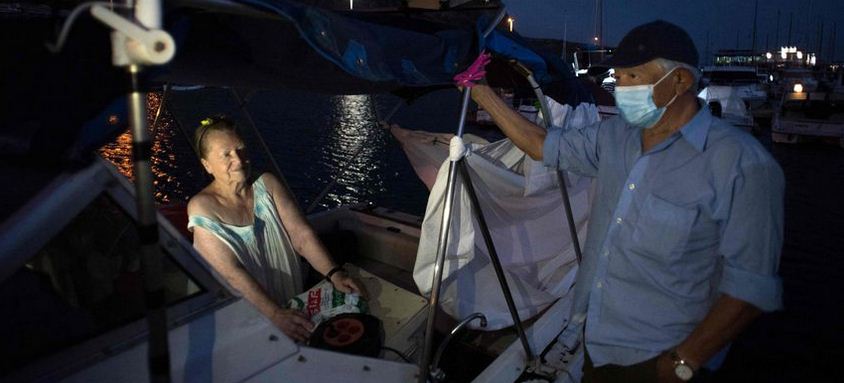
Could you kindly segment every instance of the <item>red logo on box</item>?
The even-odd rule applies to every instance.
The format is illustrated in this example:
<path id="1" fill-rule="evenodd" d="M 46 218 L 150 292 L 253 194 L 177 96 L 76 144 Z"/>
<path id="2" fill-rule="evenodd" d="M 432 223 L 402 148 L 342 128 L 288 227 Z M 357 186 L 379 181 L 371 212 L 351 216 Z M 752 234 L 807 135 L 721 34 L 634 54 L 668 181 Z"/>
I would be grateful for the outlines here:
<path id="1" fill-rule="evenodd" d="M 309 292 L 308 297 L 307 310 L 309 315 L 312 316 L 320 311 L 321 295 L 320 290 L 313 290 Z"/>

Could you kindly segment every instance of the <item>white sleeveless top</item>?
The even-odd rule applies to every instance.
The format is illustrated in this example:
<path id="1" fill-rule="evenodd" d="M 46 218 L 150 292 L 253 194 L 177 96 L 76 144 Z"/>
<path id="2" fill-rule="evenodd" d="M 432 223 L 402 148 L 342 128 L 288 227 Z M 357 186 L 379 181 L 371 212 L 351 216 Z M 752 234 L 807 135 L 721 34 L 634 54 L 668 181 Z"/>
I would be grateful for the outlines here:
<path id="1" fill-rule="evenodd" d="M 294 250 L 290 239 L 281 221 L 274 202 L 264 183 L 262 174 L 253 184 L 254 221 L 252 225 L 242 226 L 231 225 L 198 215 L 189 215 L 188 229 L 192 230 L 195 226 L 208 230 L 229 246 L 249 275 L 253 277 L 274 302 L 284 306 L 287 301 L 303 290 L 302 273 L 299 257 Z"/>

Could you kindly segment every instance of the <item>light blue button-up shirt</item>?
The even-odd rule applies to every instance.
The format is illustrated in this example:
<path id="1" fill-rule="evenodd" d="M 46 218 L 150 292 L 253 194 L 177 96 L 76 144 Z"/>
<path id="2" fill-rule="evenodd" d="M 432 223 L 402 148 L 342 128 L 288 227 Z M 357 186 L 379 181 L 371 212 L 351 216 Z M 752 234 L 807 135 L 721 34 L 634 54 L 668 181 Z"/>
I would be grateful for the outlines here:
<path id="1" fill-rule="evenodd" d="M 597 178 L 597 194 L 592 206 L 584 256 L 576 282 L 571 324 L 561 339 L 585 333 L 586 346 L 595 365 L 631 365 L 651 358 L 683 341 L 703 319 L 721 293 L 747 302 L 765 311 L 781 309 L 782 286 L 777 272 L 782 241 L 784 176 L 778 164 L 754 137 L 712 116 L 704 105 L 693 119 L 672 136 L 643 154 L 640 129 L 629 126 L 620 118 L 613 118 L 588 127 L 549 130 L 543 148 L 544 164 Z"/>

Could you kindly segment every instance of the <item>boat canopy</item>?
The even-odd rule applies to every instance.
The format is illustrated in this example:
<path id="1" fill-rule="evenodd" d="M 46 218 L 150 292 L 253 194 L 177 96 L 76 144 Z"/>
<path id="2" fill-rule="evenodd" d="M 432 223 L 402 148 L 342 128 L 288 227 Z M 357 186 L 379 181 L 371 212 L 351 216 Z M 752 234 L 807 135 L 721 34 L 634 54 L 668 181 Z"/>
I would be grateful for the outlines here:
<path id="1" fill-rule="evenodd" d="M 432 90 L 453 86 L 451 77 L 468 67 L 483 48 L 493 52 L 495 60 L 489 69 L 490 84 L 509 87 L 530 87 L 507 61 L 516 59 L 528 68 L 548 95 L 571 107 L 592 98 L 579 84 L 570 68 L 554 53 L 537 51 L 521 37 L 499 29 L 482 41 L 479 28 L 494 19 L 495 8 L 458 9 L 434 12 L 337 12 L 287 0 L 176 0 L 165 2 L 165 28 L 177 41 L 177 54 L 169 64 L 143 71 L 143 87 L 153 91 L 165 84 L 214 86 L 253 90 L 266 89 L 301 89 L 332 94 L 358 94 L 392 92 L 411 98 Z M 127 129 L 125 96 L 130 87 L 125 71 L 112 66 L 109 30 L 87 16 L 78 17 L 60 54 L 49 53 L 45 44 L 53 42 L 66 10 L 49 12 L 4 14 L 0 29 L 4 50 L 0 111 L 0 151 L 4 156 L 47 164 L 66 164 L 69 160 L 87 163 L 94 151 Z"/>

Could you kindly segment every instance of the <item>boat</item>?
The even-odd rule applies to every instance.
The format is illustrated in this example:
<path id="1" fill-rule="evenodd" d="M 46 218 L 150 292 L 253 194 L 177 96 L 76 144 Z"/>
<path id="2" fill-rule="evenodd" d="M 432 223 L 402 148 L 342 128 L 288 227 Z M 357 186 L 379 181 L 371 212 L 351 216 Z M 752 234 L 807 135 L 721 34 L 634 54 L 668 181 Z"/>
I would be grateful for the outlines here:
<path id="1" fill-rule="evenodd" d="M 713 85 L 730 87 L 735 88 L 737 96 L 746 104 L 747 109 L 752 110 L 760 107 L 768 100 L 768 96 L 754 67 L 738 66 L 709 66 L 702 69 L 702 82 L 705 88 Z"/>
<path id="2" fill-rule="evenodd" d="M 60 173 L 39 190 L 23 209 L 4 222 L 0 243 L 5 255 L 3 261 L 3 290 L 7 297 L 14 288 L 31 288 L 24 296 L 28 302 L 52 303 L 47 307 L 24 310 L 14 317 L 18 324 L 4 328 L 4 347 L 21 346 L 18 351 L 8 353 L 2 373 L 4 381 L 150 381 L 146 366 L 147 330 L 144 321 L 144 293 L 135 230 L 139 226 L 132 184 L 109 163 L 98 160 L 78 171 Z M 255 308 L 235 294 L 197 255 L 181 230 L 159 214 L 159 242 L 165 255 L 163 280 L 167 313 L 171 376 L 174 381 L 192 380 L 201 375 L 213 381 L 273 380 L 283 377 L 292 381 L 306 380 L 317 371 L 324 371 L 323 377 L 354 381 L 372 381 L 376 376 L 387 381 L 409 381 L 417 374 L 416 365 L 392 362 L 400 357 L 388 354 L 386 359 L 360 357 L 342 354 L 294 344 L 268 321 Z M 415 255 L 415 248 L 406 242 L 413 237 L 414 223 L 402 216 L 367 207 L 349 207 L 310 217 L 322 236 L 348 237 L 346 251 L 357 266 L 350 271 L 359 276 L 373 296 L 372 314 L 383 318 L 386 345 L 409 358 L 419 351 L 418 340 L 414 337 L 424 323 L 426 299 L 379 276 L 397 275 Z M 371 238 L 387 232 L 390 238 Z"/>
<path id="3" fill-rule="evenodd" d="M 784 93 L 779 109 L 773 119 L 771 128 L 772 140 L 778 143 L 795 143 L 815 141 L 824 141 L 839 145 L 844 149 L 844 93 L 836 92 L 803 91 L 799 92 L 794 91 Z"/>
<path id="4" fill-rule="evenodd" d="M 5 142 L 13 142 L 12 159 L 0 165 L 0 177 L 19 186 L 6 192 L 0 223 L 0 281 L 9 322 L 4 327 L 4 362 L 0 376 L 5 381 L 181 381 L 202 379 L 216 381 L 426 381 L 442 379 L 431 359 L 432 314 L 437 306 L 436 293 L 426 300 L 408 283 L 421 232 L 419 218 L 370 206 L 342 207 L 308 217 L 328 245 L 342 248 L 354 265 L 349 268 L 362 279 L 377 303 L 370 310 L 384 322 L 384 349 L 375 357 L 339 353 L 292 342 L 225 283 L 196 253 L 184 231 L 184 217 L 179 208 L 157 212 L 153 202 L 144 111 L 139 83 L 213 86 L 309 89 L 315 87 L 326 93 L 395 90 L 402 84 L 419 84 L 421 77 L 437 84 L 450 84 L 452 73 L 440 64 L 409 71 L 405 58 L 375 57 L 379 47 L 353 39 L 358 28 L 396 31 L 394 26 L 375 23 L 369 14 L 360 25 L 349 17 L 285 1 L 247 1 L 171 2 L 166 10 L 168 26 L 184 34 L 169 38 L 161 27 L 158 2 L 142 1 L 131 21 L 101 4 L 82 6 L 97 18 L 75 26 L 83 38 L 69 38 L 65 27 L 56 46 L 67 44 L 61 55 L 51 56 L 33 43 L 53 34 L 50 20 L 15 20 L 4 27 L 33 39 L 17 43 L 22 56 L 32 61 L 14 62 L 21 75 L 8 87 L 16 92 L 32 91 L 31 98 L 3 122 L 13 129 Z M 556 301 L 523 330 L 516 318 L 521 343 L 515 339 L 477 381 L 514 381 L 525 372 L 538 372 L 529 363 L 552 343 L 568 315 L 567 301 Z M 93 152 L 128 127 L 133 127 L 134 184 Z M 432 39 L 456 66 L 472 58 L 468 46 L 477 43 L 474 24 L 446 35 L 449 44 L 415 29 L 416 39 Z M 290 38 L 283 44 L 265 45 L 230 32 L 275 32 Z M 275 59 L 290 50 L 312 55 L 301 58 L 312 66 L 302 73 L 300 63 Z M 124 69 L 109 66 L 109 46 L 119 52 L 110 58 L 127 64 L 134 86 L 127 87 Z M 104 23 L 138 45 L 126 44 L 118 37 L 111 41 L 96 22 Z M 541 64 L 527 76 L 532 85 L 551 77 Z M 251 50 L 276 65 L 258 65 L 242 52 Z M 245 70 L 237 77 L 214 66 L 211 62 Z M 157 69 L 153 64 L 174 59 L 174 41 L 181 52 L 170 65 Z M 151 66 L 142 79 L 134 59 Z M 355 48 L 342 54 L 334 48 L 340 44 Z M 583 96 L 575 90 L 565 89 L 571 99 Z M 452 331 L 453 335 L 476 316 L 471 316 Z M 43 89 L 30 86 L 35 79 L 42 80 Z M 346 33 L 329 34 L 333 25 Z M 71 25 L 78 12 L 68 14 Z M 380 58 L 382 66 L 369 66 Z"/>
<path id="5" fill-rule="evenodd" d="M 775 95 L 781 97 L 788 93 L 813 92 L 817 90 L 819 83 L 811 70 L 806 68 L 796 67 L 790 67 L 782 70 L 777 77 L 777 85 Z"/>
<path id="6" fill-rule="evenodd" d="M 718 85 L 710 85 L 699 92 L 698 97 L 704 100 L 708 105 L 713 114 L 723 119 L 733 125 L 748 132 L 753 131 L 755 126 L 754 118 L 747 109 L 744 101 L 740 98 L 738 93 L 739 89 L 735 87 Z"/>

